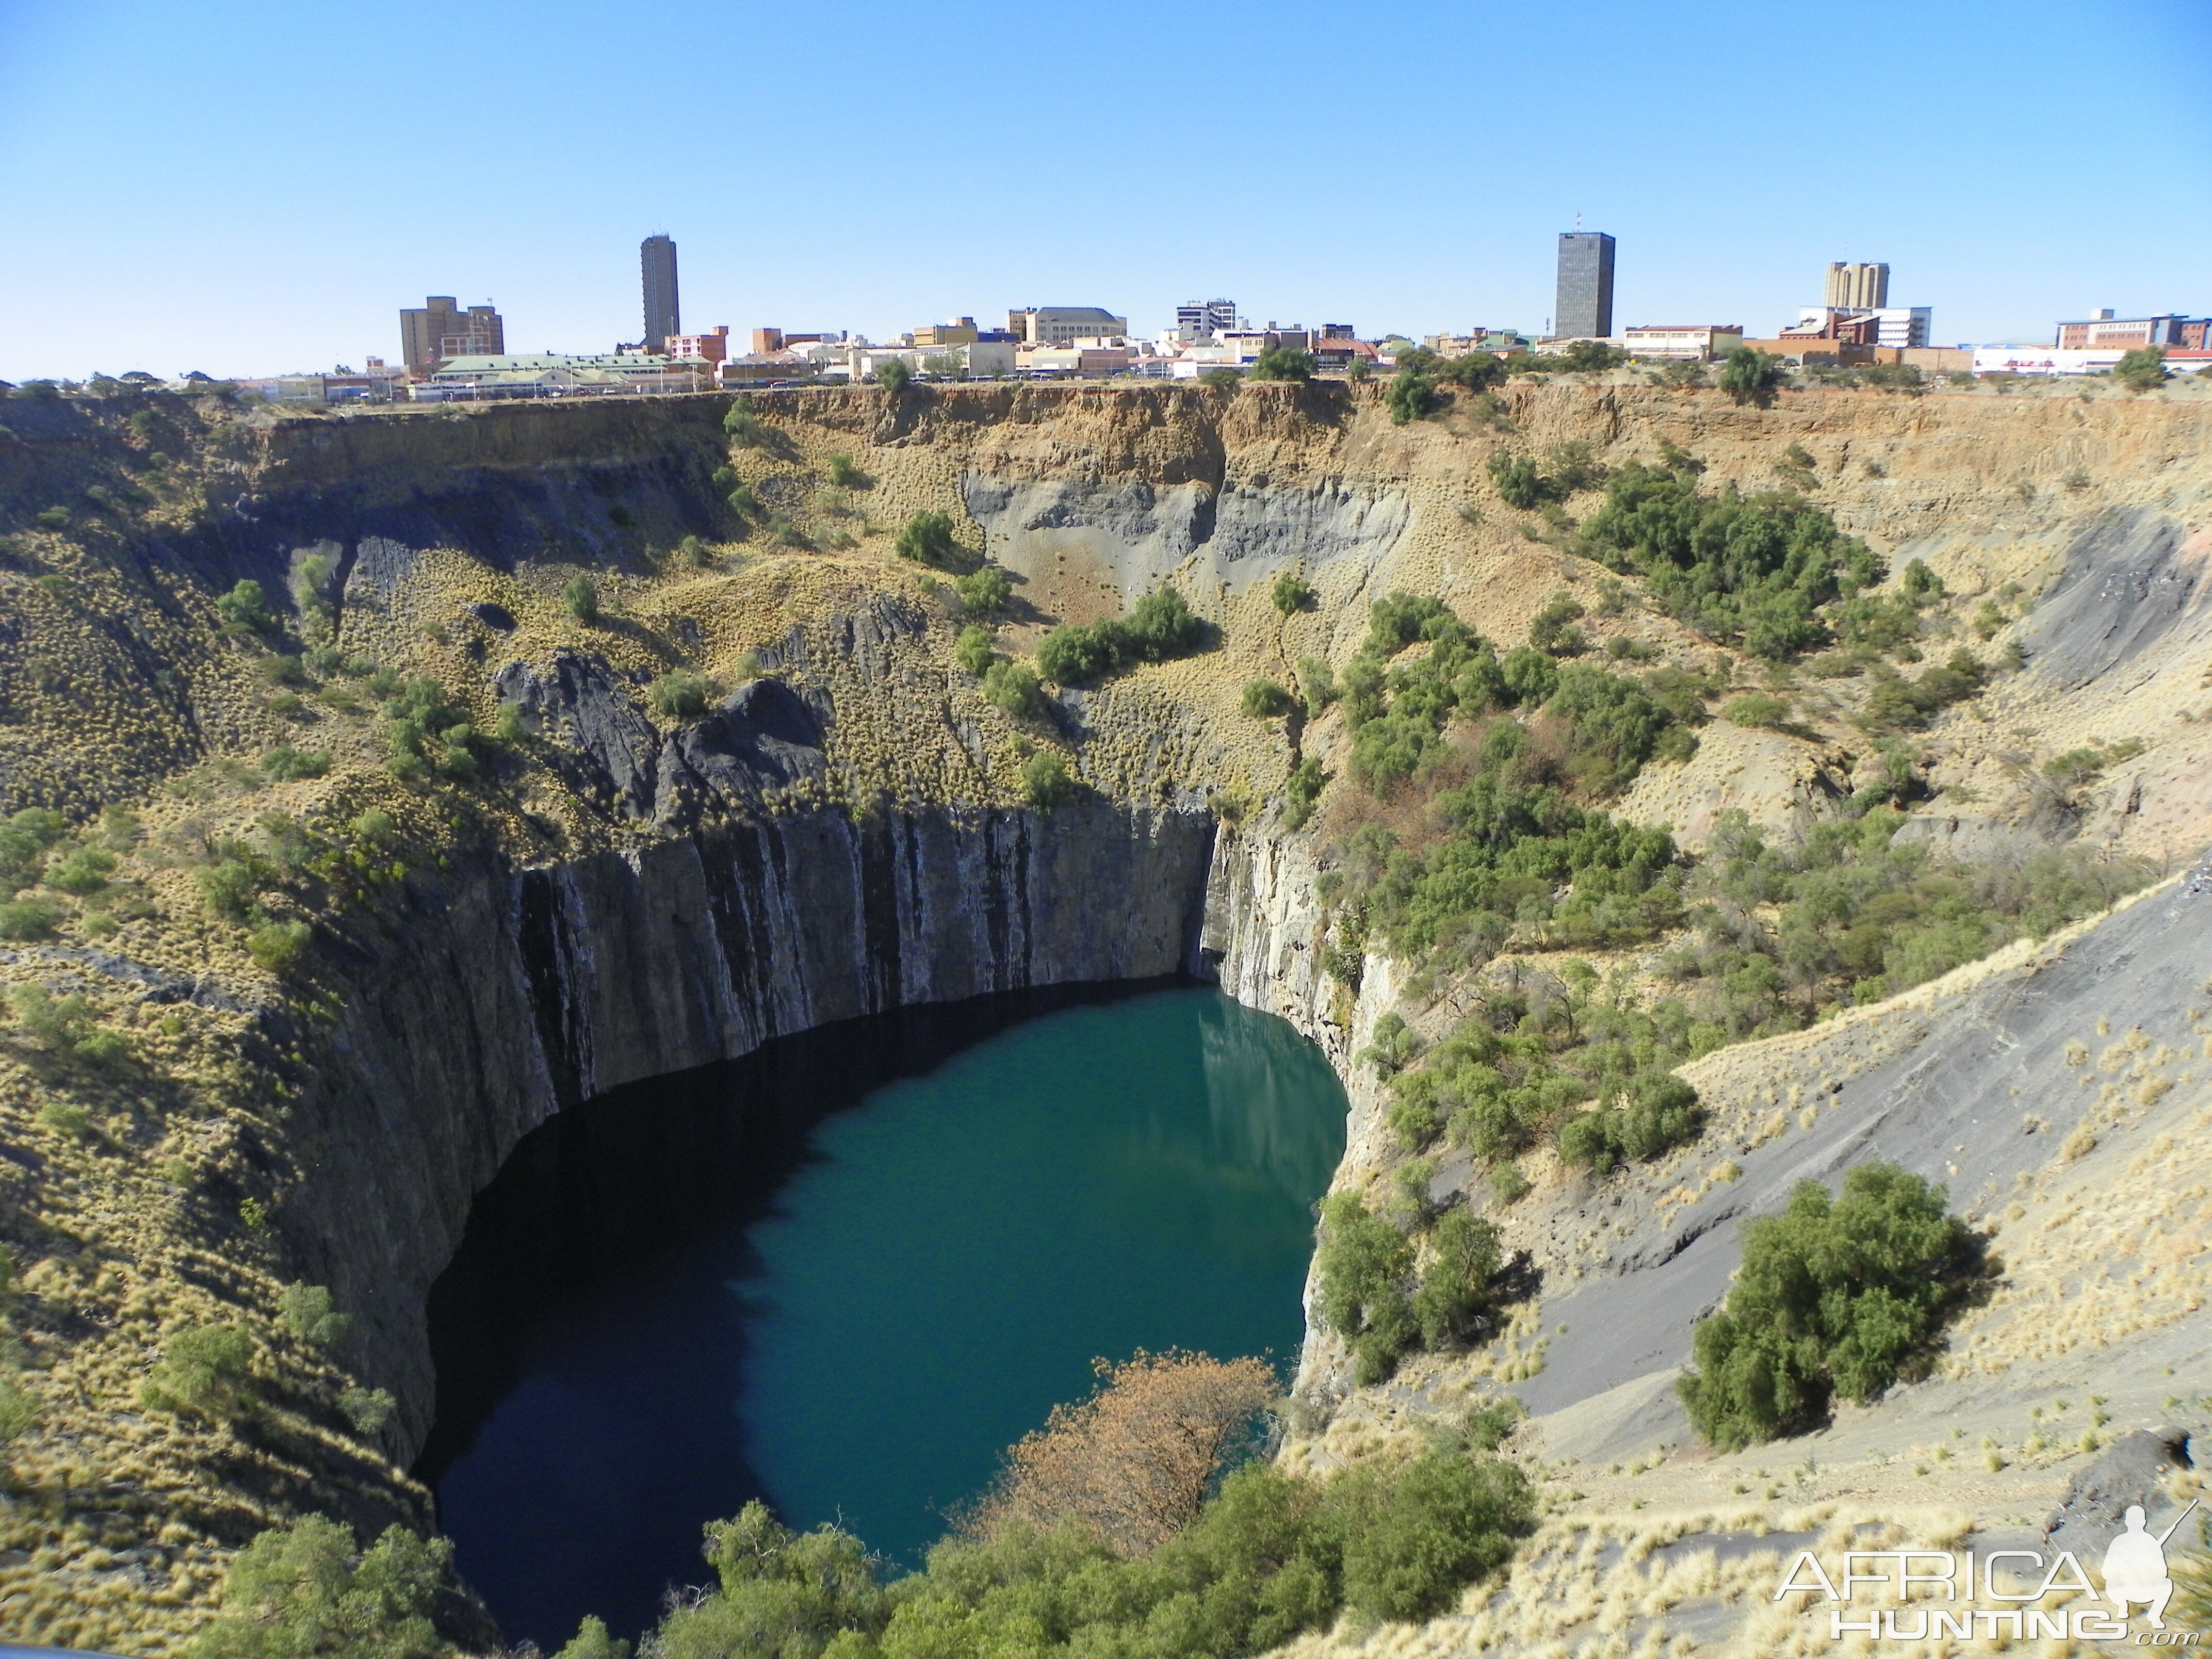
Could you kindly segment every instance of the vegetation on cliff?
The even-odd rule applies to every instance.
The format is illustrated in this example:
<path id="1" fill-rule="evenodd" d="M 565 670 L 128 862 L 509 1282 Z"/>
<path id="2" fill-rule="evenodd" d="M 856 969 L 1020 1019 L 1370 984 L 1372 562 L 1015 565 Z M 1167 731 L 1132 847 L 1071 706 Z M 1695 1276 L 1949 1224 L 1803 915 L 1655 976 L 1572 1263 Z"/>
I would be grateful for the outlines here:
<path id="1" fill-rule="evenodd" d="M 1979 1241 L 1963 1220 L 1947 1212 L 1946 1190 L 1893 1164 L 1871 1161 L 1850 1170 L 1836 1198 L 1816 1180 L 1800 1181 L 1784 1216 L 1752 1219 L 1742 1229 L 1742 1266 L 1721 1310 L 1698 1322 L 1693 1334 L 1694 1366 L 1677 1379 L 1678 1390 L 1699 1433 L 1726 1450 L 1818 1426 L 1834 1394 L 1863 1404 L 1890 1385 L 1915 1356 L 1925 1351 L 1949 1312 L 1955 1311 L 1980 1261 Z"/>

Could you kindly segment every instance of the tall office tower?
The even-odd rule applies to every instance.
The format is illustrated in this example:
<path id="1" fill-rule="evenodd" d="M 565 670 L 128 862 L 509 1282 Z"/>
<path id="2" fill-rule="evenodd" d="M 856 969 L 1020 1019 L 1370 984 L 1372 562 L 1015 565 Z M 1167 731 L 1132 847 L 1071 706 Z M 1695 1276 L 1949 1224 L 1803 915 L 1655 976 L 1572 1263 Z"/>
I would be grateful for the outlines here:
<path id="1" fill-rule="evenodd" d="M 453 296 L 428 296 L 423 307 L 401 309 L 402 356 L 410 378 L 425 379 L 441 362 L 461 356 L 503 355 L 503 320 L 491 304 L 459 308 Z"/>
<path id="2" fill-rule="evenodd" d="M 665 234 L 647 237 L 641 246 L 644 325 L 643 344 L 647 353 L 660 353 L 668 337 L 681 334 L 676 245 Z"/>
<path id="3" fill-rule="evenodd" d="M 1604 233 L 1575 232 L 1559 234 L 1554 335 L 1560 338 L 1607 337 L 1612 332 L 1615 239 Z"/>
<path id="4" fill-rule="evenodd" d="M 1209 301 L 1188 302 L 1177 307 L 1176 333 L 1185 340 L 1198 341 L 1210 338 L 1218 331 L 1234 329 L 1237 325 L 1237 314 L 1234 302 L 1227 299 L 1216 298 Z"/>
<path id="5" fill-rule="evenodd" d="M 1884 264 L 1831 262 L 1827 267 L 1825 306 L 1830 308 L 1845 310 L 1879 310 L 1887 307 L 1889 267 Z"/>

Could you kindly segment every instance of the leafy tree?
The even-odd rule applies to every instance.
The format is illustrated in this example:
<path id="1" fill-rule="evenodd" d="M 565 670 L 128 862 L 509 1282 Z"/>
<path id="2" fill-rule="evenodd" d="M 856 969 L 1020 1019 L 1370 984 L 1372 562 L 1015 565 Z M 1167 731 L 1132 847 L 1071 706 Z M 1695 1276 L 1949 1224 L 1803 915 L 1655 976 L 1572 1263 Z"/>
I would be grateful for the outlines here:
<path id="1" fill-rule="evenodd" d="M 1721 708 L 1722 717 L 1740 728 L 1772 728 L 1784 725 L 1792 711 L 1792 705 L 1786 700 L 1760 692 L 1750 692 L 1731 698 Z"/>
<path id="2" fill-rule="evenodd" d="M 0 1446 L 4 1446 L 19 1438 L 38 1423 L 41 1415 L 41 1409 L 36 1399 L 11 1380 L 0 1379 Z"/>
<path id="3" fill-rule="evenodd" d="M 1176 589 L 1165 586 L 1143 596 L 1126 619 L 1109 618 L 1092 624 L 1061 624 L 1039 644 L 1037 659 L 1040 672 L 1062 684 L 1086 684 L 1139 661 L 1158 662 L 1189 653 L 1204 641 L 1206 628 Z"/>
<path id="4" fill-rule="evenodd" d="M 1510 374 L 1505 360 L 1493 352 L 1477 350 L 1437 364 L 1436 370 L 1438 378 L 1476 393 L 1502 384 Z"/>
<path id="5" fill-rule="evenodd" d="M 379 1437 L 396 1412 L 396 1401 L 387 1389 L 365 1389 L 350 1386 L 341 1392 L 339 1405 L 342 1412 L 358 1433 L 372 1440 Z"/>
<path id="6" fill-rule="evenodd" d="M 1767 355 L 1755 348 L 1739 345 L 1727 354 L 1720 371 L 1718 383 L 1738 405 L 1753 402 L 1763 405 L 1771 400 L 1773 390 L 1784 381 L 1788 367 L 1782 358 Z"/>
<path id="7" fill-rule="evenodd" d="M 1401 356 L 1400 369 L 1385 389 L 1384 400 L 1395 424 L 1406 424 L 1425 417 L 1437 408 L 1436 383 L 1434 377 L 1403 365 Z"/>
<path id="8" fill-rule="evenodd" d="M 648 687 L 648 697 L 656 711 L 665 718 L 687 720 L 696 719 L 706 712 L 713 690 L 705 675 L 693 669 L 675 668 L 654 679 Z"/>
<path id="9" fill-rule="evenodd" d="M 1233 391 L 1243 383 L 1243 376 L 1237 369 L 1220 365 L 1203 371 L 1199 377 L 1202 383 L 1212 389 L 1220 391 Z"/>
<path id="10" fill-rule="evenodd" d="M 1799 1182 L 1784 1215 L 1744 1223 L 1743 1265 L 1721 1311 L 1698 1322 L 1692 1334 L 1696 1364 L 1677 1383 L 1693 1424 L 1708 1440 L 1728 1449 L 1811 1428 L 1824 1419 L 1832 1394 L 1864 1403 L 1895 1382 L 1901 1368 L 1931 1343 L 1978 1263 L 1978 1241 L 1962 1219 L 1947 1213 L 1946 1190 L 1893 1164 L 1874 1161 L 1850 1170 L 1836 1200 L 1815 1180 Z"/>
<path id="11" fill-rule="evenodd" d="M 850 454 L 833 452 L 827 459 L 824 470 L 829 482 L 836 488 L 860 489 L 872 487 L 873 480 L 860 469 Z"/>
<path id="12" fill-rule="evenodd" d="M 1588 643 L 1581 630 L 1572 625 L 1586 614 L 1583 605 L 1563 591 L 1554 595 L 1531 621 L 1529 643 L 1534 649 L 1558 657 L 1576 655 L 1586 649 Z"/>
<path id="13" fill-rule="evenodd" d="M 240 579 L 229 592 L 216 600 L 216 610 L 225 623 L 233 628 L 265 634 L 275 631 L 278 621 L 269 609 L 261 584 L 250 579 Z"/>
<path id="14" fill-rule="evenodd" d="M 1370 1211 L 1358 1193 L 1339 1193 L 1322 1200 L 1321 1242 L 1315 1258 L 1316 1280 L 1316 1317 L 1348 1342 L 1356 1358 L 1358 1380 L 1364 1385 L 1387 1378 L 1418 1331 L 1408 1291 L 1416 1260 L 1415 1245 L 1401 1231 Z"/>
<path id="15" fill-rule="evenodd" d="M 587 1614 L 580 1622 L 577 1635 L 558 1650 L 554 1659 L 630 1659 L 631 1644 L 626 1640 L 613 1638 L 602 1620 Z"/>
<path id="16" fill-rule="evenodd" d="M 82 897 L 97 894 L 106 889 L 118 864 L 117 854 L 101 848 L 88 847 L 76 848 L 48 867 L 46 875 L 46 884 L 58 890 Z"/>
<path id="17" fill-rule="evenodd" d="M 1644 1160 L 1695 1139 L 1705 1123 L 1694 1088 L 1680 1079 L 1664 1073 L 1647 1073 L 1638 1076 L 1619 1097 L 1619 1102 L 1571 1119 L 1560 1129 L 1560 1156 L 1567 1164 L 1588 1167 L 1601 1176 L 1619 1164 Z"/>
<path id="18" fill-rule="evenodd" d="M 994 617 L 1003 613 L 1012 599 L 1012 586 L 1002 569 L 988 564 L 969 574 L 956 577 L 951 585 L 966 613 L 981 617 Z"/>
<path id="19" fill-rule="evenodd" d="M 1315 365 L 1312 354 L 1304 350 L 1273 346 L 1262 350 L 1254 362 L 1250 373 L 1252 379 L 1258 381 L 1283 381 L 1306 382 L 1312 379 Z"/>
<path id="20" fill-rule="evenodd" d="M 937 568 L 946 568 L 957 562 L 960 554 L 950 514 L 927 510 L 915 513 L 898 533 L 895 545 L 897 556 Z"/>
<path id="21" fill-rule="evenodd" d="M 1431 1449 L 1395 1474 L 1365 1466 L 1339 1480 L 1328 1493 L 1328 1506 L 1344 1529 L 1343 1590 L 1346 1603 L 1370 1619 L 1419 1621 L 1449 1609 L 1463 1586 L 1493 1571 L 1510 1559 L 1514 1539 L 1534 1529 L 1536 1514 L 1535 1498 L 1521 1470 L 1504 1461 L 1474 1461 Z"/>
<path id="22" fill-rule="evenodd" d="M 895 398 L 903 393 L 913 380 L 913 373 L 902 358 L 890 358 L 877 367 L 876 378 L 882 387 Z"/>
<path id="23" fill-rule="evenodd" d="M 1287 617 L 1311 607 L 1317 596 L 1314 587 L 1292 573 L 1286 570 L 1278 576 L 1271 590 L 1271 597 L 1274 606 L 1281 615 Z"/>
<path id="24" fill-rule="evenodd" d="M 580 573 L 569 580 L 562 589 L 562 597 L 572 615 L 587 625 L 597 623 L 599 613 L 599 599 L 596 585 L 589 576 Z"/>
<path id="25" fill-rule="evenodd" d="M 1339 698 L 1340 691 L 1328 662 L 1322 659 L 1305 656 L 1298 660 L 1297 678 L 1310 718 L 1318 720 L 1326 708 Z"/>
<path id="26" fill-rule="evenodd" d="M 446 1539 L 423 1540 L 395 1523 L 356 1562 L 350 1530 L 319 1515 L 309 1515 L 292 1525 L 264 1530 L 239 1553 L 226 1579 L 222 1614 L 202 1632 L 189 1650 L 193 1659 L 442 1659 L 453 1650 L 437 1635 L 430 1616 L 451 1565 L 452 1546 Z"/>
<path id="27" fill-rule="evenodd" d="M 322 777 L 328 773 L 332 763 L 332 755 L 326 750 L 301 750 L 289 744 L 280 744 L 264 754 L 262 768 L 272 780 L 278 781 L 295 781 Z"/>
<path id="28" fill-rule="evenodd" d="M 1036 673 L 1024 664 L 994 661 L 982 672 L 981 691 L 987 701 L 1017 717 L 1035 716 L 1042 711 L 1045 701 Z"/>
<path id="29" fill-rule="evenodd" d="M 2124 353 L 2112 371 L 2114 380 L 2132 391 L 2142 392 L 2154 389 L 2171 376 L 2165 366 L 2166 349 L 2163 346 L 2154 345 L 2133 349 Z"/>
<path id="30" fill-rule="evenodd" d="M 248 955 L 269 973 L 282 975 L 295 966 L 312 937 L 311 925 L 302 921 L 268 922 L 254 929 L 246 940 Z"/>
<path id="31" fill-rule="evenodd" d="M 1048 812 L 1079 798 L 1081 785 L 1069 774 L 1064 758 L 1055 751 L 1044 750 L 1030 756 L 1020 768 L 1025 802 L 1032 808 Z"/>
<path id="32" fill-rule="evenodd" d="M 1508 505 L 1522 510 L 1534 510 L 1546 497 L 1542 477 L 1534 462 L 1510 452 L 1498 451 L 1489 456 L 1486 465 L 1497 491 Z"/>
<path id="33" fill-rule="evenodd" d="M 726 1659 L 732 1655 L 775 1655 L 780 1659 L 817 1659 L 845 1631 L 870 1634 L 880 1630 L 889 1613 L 888 1601 L 864 1545 L 850 1534 L 828 1525 L 802 1534 L 780 1525 L 763 1503 L 754 1499 L 734 1520 L 708 1523 L 703 1553 L 720 1581 L 716 1593 L 695 1607 L 681 1607 L 670 1614 L 659 1631 L 660 1650 L 671 1659 Z"/>
<path id="34" fill-rule="evenodd" d="M 1286 778 L 1285 787 L 1286 803 L 1285 827 L 1296 830 L 1309 819 L 1329 779 L 1319 759 L 1310 757 L 1301 760 Z"/>
<path id="35" fill-rule="evenodd" d="M 276 1302 L 276 1322 L 301 1341 L 317 1348 L 334 1348 L 346 1339 L 346 1333 L 353 1328 L 353 1318 L 339 1312 L 331 1304 L 329 1287 L 320 1285 L 287 1285 Z"/>
<path id="36" fill-rule="evenodd" d="M 1298 706 L 1298 700 L 1287 690 L 1273 680 L 1262 678 L 1249 681 L 1243 688 L 1240 700 L 1241 711 L 1247 716 L 1260 719 L 1273 719 L 1289 714 Z"/>
<path id="37" fill-rule="evenodd" d="M 956 643 L 954 653 L 956 660 L 965 672 L 981 678 L 994 660 L 993 637 L 989 631 L 979 626 L 971 625 L 963 629 Z"/>
<path id="38" fill-rule="evenodd" d="M 1601 372 L 1625 365 L 1629 353 L 1600 340 L 1584 339 L 1575 341 L 1549 362 L 1565 372 L 1576 373 Z"/>
<path id="39" fill-rule="evenodd" d="M 724 416 L 723 428 L 731 444 L 739 447 L 757 447 L 765 445 L 769 437 L 769 428 L 748 398 L 736 397 Z"/>

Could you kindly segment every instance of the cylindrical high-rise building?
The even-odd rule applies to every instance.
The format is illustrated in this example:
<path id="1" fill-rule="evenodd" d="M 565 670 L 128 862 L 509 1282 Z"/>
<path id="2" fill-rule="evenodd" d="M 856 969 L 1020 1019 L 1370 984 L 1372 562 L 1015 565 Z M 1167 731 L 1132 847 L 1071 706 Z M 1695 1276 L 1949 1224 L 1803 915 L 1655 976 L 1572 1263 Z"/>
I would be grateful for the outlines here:
<path id="1" fill-rule="evenodd" d="M 643 300 L 644 348 L 648 353 L 660 353 L 668 337 L 681 333 L 676 246 L 672 238 L 664 234 L 647 237 L 641 247 Z"/>

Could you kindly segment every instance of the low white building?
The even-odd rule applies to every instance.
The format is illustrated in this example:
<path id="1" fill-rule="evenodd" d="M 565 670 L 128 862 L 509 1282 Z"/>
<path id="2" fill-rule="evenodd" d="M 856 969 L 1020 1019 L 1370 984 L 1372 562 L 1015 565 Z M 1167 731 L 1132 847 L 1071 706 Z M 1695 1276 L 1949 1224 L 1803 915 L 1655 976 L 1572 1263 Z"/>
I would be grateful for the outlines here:
<path id="1" fill-rule="evenodd" d="M 1646 325 L 1625 329 L 1621 343 L 1632 356 L 1638 358 L 1708 361 L 1726 354 L 1742 343 L 1743 330 L 1741 325 Z"/>
<path id="2" fill-rule="evenodd" d="M 2109 373 L 2124 355 L 2123 347 L 2084 349 L 2060 349 L 2054 347 L 1976 347 L 1973 355 L 1972 372 L 1977 374 L 2000 374 L 2045 376 L 2082 375 Z"/>

